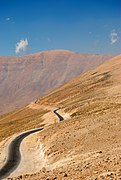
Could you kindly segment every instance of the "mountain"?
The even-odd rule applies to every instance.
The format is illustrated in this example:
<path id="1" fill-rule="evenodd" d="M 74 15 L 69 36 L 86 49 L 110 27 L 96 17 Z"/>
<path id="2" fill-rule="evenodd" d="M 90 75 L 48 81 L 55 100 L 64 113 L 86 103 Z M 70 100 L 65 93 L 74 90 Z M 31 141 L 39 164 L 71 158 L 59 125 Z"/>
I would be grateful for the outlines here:
<path id="1" fill-rule="evenodd" d="M 6 113 L 21 107 L 27 104 L 41 96 L 48 93 L 50 91 L 61 85 L 80 74 L 102 63 L 107 60 L 112 56 L 108 55 L 96 55 L 82 54 L 64 50 L 53 50 L 51 51 L 47 51 L 34 54 L 21 57 L 0 57 L 0 114 Z"/>
<path id="2" fill-rule="evenodd" d="M 81 179 L 85 180 L 90 179 L 120 179 L 121 175 L 121 170 L 120 166 L 121 158 L 121 103 L 121 54 L 93 69 L 86 72 L 70 81 L 66 85 L 61 86 L 45 96 L 41 97 L 37 102 L 33 102 L 27 106 L 16 111 L 2 116 L 0 119 L 0 141 L 6 139 L 12 135 L 19 132 L 36 127 L 44 127 L 44 130 L 34 135 L 32 135 L 25 139 L 21 148 L 24 155 L 24 159 L 21 165 L 12 175 L 12 177 L 20 175 L 20 176 L 16 178 L 32 180 L 39 179 L 68 179 L 66 180 L 74 179 L 76 180 Z M 58 124 L 52 110 L 57 107 L 61 107 L 60 113 L 66 119 Z M 6 144 L 4 140 L 2 144 Z"/>

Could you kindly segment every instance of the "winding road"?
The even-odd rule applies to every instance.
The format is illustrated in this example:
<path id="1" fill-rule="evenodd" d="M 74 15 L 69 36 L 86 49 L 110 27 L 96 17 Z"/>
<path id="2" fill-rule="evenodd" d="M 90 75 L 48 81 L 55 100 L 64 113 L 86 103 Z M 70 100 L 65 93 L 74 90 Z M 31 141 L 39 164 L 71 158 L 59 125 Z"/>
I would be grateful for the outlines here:
<path id="1" fill-rule="evenodd" d="M 63 121 L 64 119 L 57 111 L 61 109 L 62 108 L 58 108 L 52 112 L 56 114 L 56 115 L 59 119 L 59 121 Z"/>
<path id="2" fill-rule="evenodd" d="M 35 133 L 44 129 L 45 128 L 36 128 L 38 129 L 31 130 L 23 133 L 18 136 L 10 143 L 9 148 L 8 156 L 7 160 L 5 164 L 0 170 L 0 180 L 2 180 L 4 178 L 8 177 L 18 166 L 21 160 L 20 146 L 22 141 L 24 141 L 22 140 L 31 134 Z M 61 108 L 58 108 L 54 110 L 53 113 L 55 113 L 55 114 L 59 119 L 59 121 L 65 120 L 64 119 L 57 111 Z"/>

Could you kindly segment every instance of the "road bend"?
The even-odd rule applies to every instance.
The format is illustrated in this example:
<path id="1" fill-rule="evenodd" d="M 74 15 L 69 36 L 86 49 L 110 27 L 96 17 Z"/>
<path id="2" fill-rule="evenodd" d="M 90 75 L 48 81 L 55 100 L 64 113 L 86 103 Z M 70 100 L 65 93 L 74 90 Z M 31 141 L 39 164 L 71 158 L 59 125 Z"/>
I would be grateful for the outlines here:
<path id="1" fill-rule="evenodd" d="M 18 166 L 20 162 L 21 158 L 20 147 L 22 140 L 28 136 L 29 135 L 37 132 L 43 130 L 43 128 L 39 128 L 34 130 L 33 130 L 23 133 L 15 138 L 10 144 L 9 147 L 8 157 L 6 162 L 4 166 L 3 166 L 1 170 L 0 168 L 0 180 L 3 180 L 1 179 L 5 178 L 11 174 Z"/>
<path id="2" fill-rule="evenodd" d="M 64 117 L 60 115 L 57 111 L 61 109 L 62 108 L 58 108 L 54 110 L 53 113 L 55 113 L 59 120 L 59 121 L 63 121 L 64 119 Z"/>
<path id="3" fill-rule="evenodd" d="M 18 136 L 10 143 L 9 148 L 8 157 L 6 162 L 2 168 L 0 170 L 0 180 L 1 180 L 9 176 L 18 166 L 21 160 L 20 146 L 22 141 L 24 141 L 22 140 L 31 134 L 35 133 L 44 129 L 45 128 L 39 128 L 25 132 Z M 59 108 L 56 109 L 52 112 L 58 117 L 59 121 L 63 121 L 64 119 L 57 111 L 61 109 Z"/>

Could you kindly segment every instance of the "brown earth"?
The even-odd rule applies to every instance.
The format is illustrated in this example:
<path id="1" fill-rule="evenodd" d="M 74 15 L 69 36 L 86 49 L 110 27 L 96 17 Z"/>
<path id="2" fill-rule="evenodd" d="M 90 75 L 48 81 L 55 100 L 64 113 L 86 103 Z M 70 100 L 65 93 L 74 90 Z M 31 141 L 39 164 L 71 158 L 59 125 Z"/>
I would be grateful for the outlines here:
<path id="1" fill-rule="evenodd" d="M 59 88 L 52 92 L 48 95 L 40 99 L 40 102 L 38 102 L 38 106 L 48 105 L 52 105 L 61 106 L 63 112 L 70 114 L 71 118 L 61 122 L 52 125 L 38 134 L 32 144 L 35 144 L 38 148 L 42 147 L 40 152 L 43 152 L 43 156 L 46 160 L 47 164 L 46 163 L 42 169 L 41 164 L 41 155 L 40 158 L 40 171 L 34 174 L 30 173 L 21 175 L 16 178 L 11 178 L 15 180 L 17 179 L 42 180 L 56 180 L 54 179 L 62 180 L 79 180 L 77 179 L 85 180 L 98 180 L 102 179 L 111 180 L 121 180 L 121 108 L 121 55 L 120 55 L 107 62 L 95 69 L 87 72 L 76 78 L 65 85 Z M 31 141 L 31 137 L 27 139 L 26 143 Z M 30 149 L 31 145 L 27 147 Z"/>
<path id="2" fill-rule="evenodd" d="M 96 55 L 82 54 L 64 50 L 54 50 L 50 51 L 46 51 L 22 57 L 0 57 L 0 115 L 14 110 L 26 105 L 27 104 L 52 90 L 57 87 L 61 85 L 80 74 L 102 63 L 107 60 L 112 56 L 108 55 Z"/>

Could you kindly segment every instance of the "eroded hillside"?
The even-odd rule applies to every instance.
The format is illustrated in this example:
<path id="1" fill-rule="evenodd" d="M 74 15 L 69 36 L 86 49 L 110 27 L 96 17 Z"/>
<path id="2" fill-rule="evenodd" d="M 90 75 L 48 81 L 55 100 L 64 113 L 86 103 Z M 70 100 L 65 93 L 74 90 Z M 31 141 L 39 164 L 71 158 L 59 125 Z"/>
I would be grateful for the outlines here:
<path id="1" fill-rule="evenodd" d="M 30 151 L 33 144 L 37 147 L 31 151 L 40 152 L 39 157 L 40 161 L 39 165 L 40 171 L 33 174 L 30 172 L 17 177 L 23 179 L 68 179 L 66 180 L 75 179 L 117 179 L 121 179 L 121 170 L 120 166 L 121 162 L 121 91 L 121 55 L 120 55 L 107 62 L 95 69 L 83 74 L 70 82 L 42 98 L 38 102 L 37 106 L 56 106 L 61 107 L 60 113 L 69 117 L 62 122 L 53 124 L 39 133 L 34 137 L 29 137 L 24 143 Z"/>
<path id="2" fill-rule="evenodd" d="M 0 57 L 0 115 L 14 110 L 24 106 L 32 101 L 45 94 L 68 81 L 74 77 L 87 70 L 97 66 L 110 58 L 112 56 L 104 55 L 94 55 L 82 54 L 64 50 L 55 50 L 51 51 L 47 51 L 21 57 Z"/>

